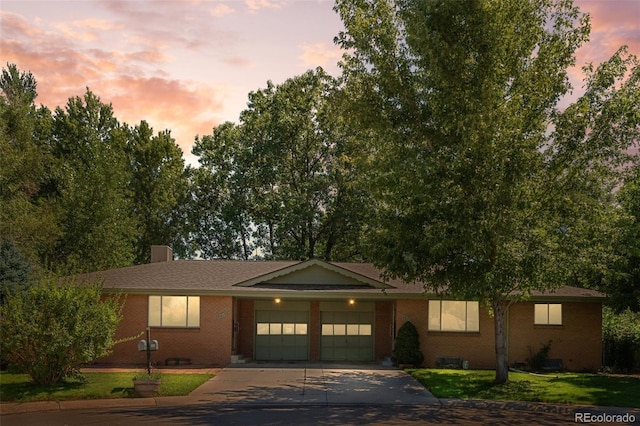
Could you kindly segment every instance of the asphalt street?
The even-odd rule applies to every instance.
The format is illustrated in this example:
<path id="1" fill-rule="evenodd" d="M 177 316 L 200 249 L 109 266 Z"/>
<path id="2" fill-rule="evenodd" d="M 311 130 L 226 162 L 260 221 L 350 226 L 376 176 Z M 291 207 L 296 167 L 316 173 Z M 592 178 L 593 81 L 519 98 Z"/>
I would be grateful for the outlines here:
<path id="1" fill-rule="evenodd" d="M 517 410 L 499 410 L 483 408 L 462 407 L 382 406 L 307 406 L 285 407 L 239 407 L 214 405 L 213 404 L 178 407 L 125 408 L 58 411 L 17 414 L 2 416 L 1 421 L 2 426 L 68 426 L 83 425 L 100 426 L 123 425 L 237 425 L 400 425 L 448 424 L 453 425 L 544 425 L 575 424 L 573 415 L 565 413 L 545 412 L 533 412 Z"/>

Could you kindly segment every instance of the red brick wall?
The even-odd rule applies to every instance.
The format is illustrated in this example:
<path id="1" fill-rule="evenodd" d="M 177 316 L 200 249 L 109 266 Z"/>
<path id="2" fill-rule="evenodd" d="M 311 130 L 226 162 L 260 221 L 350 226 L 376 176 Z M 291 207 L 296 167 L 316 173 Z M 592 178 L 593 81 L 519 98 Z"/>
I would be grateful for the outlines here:
<path id="1" fill-rule="evenodd" d="M 602 345 L 601 340 L 601 303 L 577 302 L 563 303 L 563 326 L 534 326 L 534 302 L 513 303 L 510 308 L 509 329 L 509 364 L 516 362 L 524 362 L 544 344 L 551 340 L 550 358 L 562 358 L 564 367 L 571 371 L 596 370 L 601 366 Z M 421 350 L 425 357 L 424 366 L 435 367 L 436 356 L 449 356 L 460 357 L 469 361 L 470 368 L 491 369 L 495 368 L 495 356 L 493 319 L 486 308 L 480 307 L 480 333 L 433 332 L 428 330 L 428 302 L 423 300 L 397 300 L 396 305 L 396 332 L 407 320 L 411 320 L 418 330 Z"/>
<path id="2" fill-rule="evenodd" d="M 375 337 L 374 359 L 378 361 L 391 356 L 393 345 L 392 317 L 393 315 L 393 302 L 375 302 L 375 319 L 374 321 L 375 329 L 374 333 Z"/>
<path id="3" fill-rule="evenodd" d="M 571 371 L 590 370 L 596 370 L 602 366 L 602 337 L 601 333 L 602 321 L 601 303 L 577 302 L 562 303 L 562 326 L 554 326 L 534 325 L 534 302 L 512 304 L 510 308 L 509 343 L 509 357 L 510 363 L 519 362 L 525 363 L 530 356 L 538 352 L 542 345 L 551 341 L 550 358 L 558 358 L 562 359 L 564 367 Z"/>
<path id="4" fill-rule="evenodd" d="M 486 309 L 480 307 L 480 331 L 471 333 L 451 332 L 440 332 L 428 331 L 428 302 L 424 300 L 398 300 L 396 307 L 396 332 L 409 319 L 418 329 L 421 350 L 425 358 L 424 365 L 428 367 L 436 367 L 436 357 L 443 356 L 461 357 L 469 362 L 471 368 L 493 368 L 495 364 L 495 359 L 493 321 L 489 316 Z"/>
<path id="5" fill-rule="evenodd" d="M 192 364 L 203 365 L 227 365 L 230 360 L 232 340 L 232 297 L 225 297 L 200 296 L 200 328 L 193 329 L 187 328 L 151 328 L 151 340 L 158 340 L 159 350 L 152 352 L 151 356 L 153 361 L 162 366 L 167 358 L 189 358 Z M 128 295 L 123 311 L 123 319 L 116 333 L 116 339 L 134 336 L 146 330 L 148 311 L 148 295 Z M 135 339 L 136 340 L 121 343 L 116 345 L 112 354 L 96 361 L 99 362 L 125 364 L 146 364 L 146 352 L 138 352 L 137 345 L 139 340 L 146 339 L 146 335 Z"/>

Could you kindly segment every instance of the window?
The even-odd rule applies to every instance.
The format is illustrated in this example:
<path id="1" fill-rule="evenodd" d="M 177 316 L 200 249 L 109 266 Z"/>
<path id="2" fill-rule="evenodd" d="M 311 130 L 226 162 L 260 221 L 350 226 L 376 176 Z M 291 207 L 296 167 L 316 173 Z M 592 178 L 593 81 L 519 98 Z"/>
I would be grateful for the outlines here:
<path id="1" fill-rule="evenodd" d="M 307 335 L 307 323 L 256 323 L 256 335 Z"/>
<path id="2" fill-rule="evenodd" d="M 448 331 L 479 332 L 479 303 L 475 301 L 463 301 L 429 300 L 429 314 L 428 329 L 431 331 Z"/>
<path id="3" fill-rule="evenodd" d="M 199 296 L 149 296 L 149 307 L 148 318 L 149 326 L 154 327 L 192 327 L 196 328 L 200 326 L 200 300 Z"/>
<path id="4" fill-rule="evenodd" d="M 350 324 L 330 323 L 326 323 L 322 325 L 321 334 L 324 336 L 341 336 L 345 335 L 350 336 L 372 336 L 372 328 L 371 324 Z"/>
<path id="5" fill-rule="evenodd" d="M 562 325 L 562 305 L 558 304 L 536 303 L 534 310 L 534 324 L 539 325 Z"/>

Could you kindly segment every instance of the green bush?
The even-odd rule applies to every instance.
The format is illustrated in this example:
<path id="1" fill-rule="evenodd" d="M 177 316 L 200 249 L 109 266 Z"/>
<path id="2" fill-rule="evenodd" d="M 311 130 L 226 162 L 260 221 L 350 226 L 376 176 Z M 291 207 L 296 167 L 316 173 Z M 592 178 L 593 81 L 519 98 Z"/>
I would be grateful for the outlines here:
<path id="1" fill-rule="evenodd" d="M 545 364 L 549 358 L 549 354 L 551 347 L 551 340 L 546 344 L 542 344 L 538 352 L 534 354 L 531 353 L 533 351 L 529 348 L 530 352 L 530 356 L 528 360 L 529 368 L 533 371 L 538 371 L 542 370 Z"/>
<path id="2" fill-rule="evenodd" d="M 418 332 L 415 326 L 409 321 L 406 321 L 399 330 L 395 340 L 395 344 L 392 353 L 392 362 L 397 365 L 403 364 L 407 364 L 415 366 L 419 366 L 424 361 L 424 357 L 420 349 Z"/>
<path id="3" fill-rule="evenodd" d="M 634 312 L 628 308 L 620 313 L 615 313 L 610 307 L 603 307 L 603 333 L 604 361 L 605 365 L 619 371 L 627 372 L 640 370 L 640 312 Z"/>
<path id="4" fill-rule="evenodd" d="M 122 302 L 120 297 L 108 297 L 103 299 L 100 285 L 93 283 L 62 283 L 58 278 L 48 277 L 40 280 L 24 292 L 9 293 L 0 309 L 0 339 L 2 343 L 3 359 L 24 373 L 29 375 L 36 384 L 51 385 L 77 374 L 79 366 L 109 353 L 114 343 L 113 337 L 121 318 Z"/>

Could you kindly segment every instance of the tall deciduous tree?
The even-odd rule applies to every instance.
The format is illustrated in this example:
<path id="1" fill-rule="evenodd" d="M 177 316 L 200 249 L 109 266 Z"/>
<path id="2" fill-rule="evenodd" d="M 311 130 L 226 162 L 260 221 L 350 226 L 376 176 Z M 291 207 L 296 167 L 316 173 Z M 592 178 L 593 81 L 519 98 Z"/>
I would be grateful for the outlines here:
<path id="1" fill-rule="evenodd" d="M 366 198 L 355 182 L 358 176 L 354 159 L 357 149 L 344 121 L 340 119 L 337 83 L 322 70 L 318 69 L 290 79 L 278 86 L 269 82 L 266 88 L 249 94 L 248 108 L 241 113 L 239 126 L 228 122 L 215 129 L 213 134 L 195 142 L 194 154 L 199 155 L 203 170 L 209 170 L 210 176 L 200 175 L 200 182 L 212 189 L 197 197 L 216 207 L 215 214 L 205 217 L 207 221 L 199 233 L 205 236 L 210 229 L 217 240 L 213 247 L 230 248 L 233 255 L 245 257 L 253 250 L 268 258 L 289 259 L 305 259 L 314 257 L 347 259 L 359 255 L 358 242 Z"/>
<path id="2" fill-rule="evenodd" d="M 610 252 L 610 193 L 626 147 L 638 136 L 638 69 L 636 60 L 621 51 L 587 77 L 585 95 L 563 112 L 558 110 L 559 100 L 571 90 L 566 70 L 575 63 L 574 51 L 588 39 L 590 21 L 568 0 L 443 1 L 429 0 L 339 0 L 335 6 L 347 29 L 336 40 L 346 51 L 342 65 L 349 82 L 348 94 L 355 101 L 352 115 L 358 124 L 373 130 L 371 188 L 377 200 L 378 219 L 371 231 L 373 260 L 391 276 L 425 283 L 426 290 L 460 298 L 479 300 L 493 311 L 495 328 L 496 383 L 508 380 L 505 322 L 509 301 L 537 290 L 549 290 L 572 279 L 577 268 L 599 261 Z"/>
<path id="3" fill-rule="evenodd" d="M 34 264 L 42 262 L 51 251 L 60 233 L 58 210 L 49 185 L 54 174 L 54 162 L 47 143 L 50 136 L 52 119 L 50 112 L 46 107 L 35 107 L 37 82 L 31 73 L 19 71 L 15 64 L 7 64 L 0 77 L 0 242 L 10 241 Z"/>
<path id="4" fill-rule="evenodd" d="M 621 233 L 618 248 L 620 255 L 617 263 L 612 266 L 613 273 L 603 279 L 603 289 L 609 296 L 609 301 L 616 314 L 628 308 L 634 312 L 640 312 L 640 166 L 636 166 L 631 174 L 627 178 L 624 185 L 618 193 L 618 200 L 625 214 L 621 220 Z"/>
<path id="5" fill-rule="evenodd" d="M 79 97 L 70 98 L 65 109 L 57 108 L 54 117 L 55 125 L 53 152 L 64 166 L 60 182 L 60 203 L 64 212 L 62 237 L 58 243 L 54 264 L 59 268 L 80 272 L 100 270 L 130 265 L 133 259 L 133 243 L 136 233 L 136 223 L 131 214 L 131 197 L 126 194 L 131 175 L 125 148 L 127 138 L 126 131 L 114 117 L 111 105 L 104 104 L 88 89 L 83 98 Z"/>
<path id="6" fill-rule="evenodd" d="M 146 263 L 150 260 L 151 245 L 170 245 L 177 251 L 181 252 L 182 208 L 187 200 L 188 180 L 181 149 L 177 145 L 168 130 L 154 135 L 153 129 L 143 120 L 139 125 L 131 129 L 127 150 L 129 154 L 132 174 L 129 187 L 134 216 L 137 220 L 138 228 L 136 233 L 135 250 L 135 263 Z"/>

